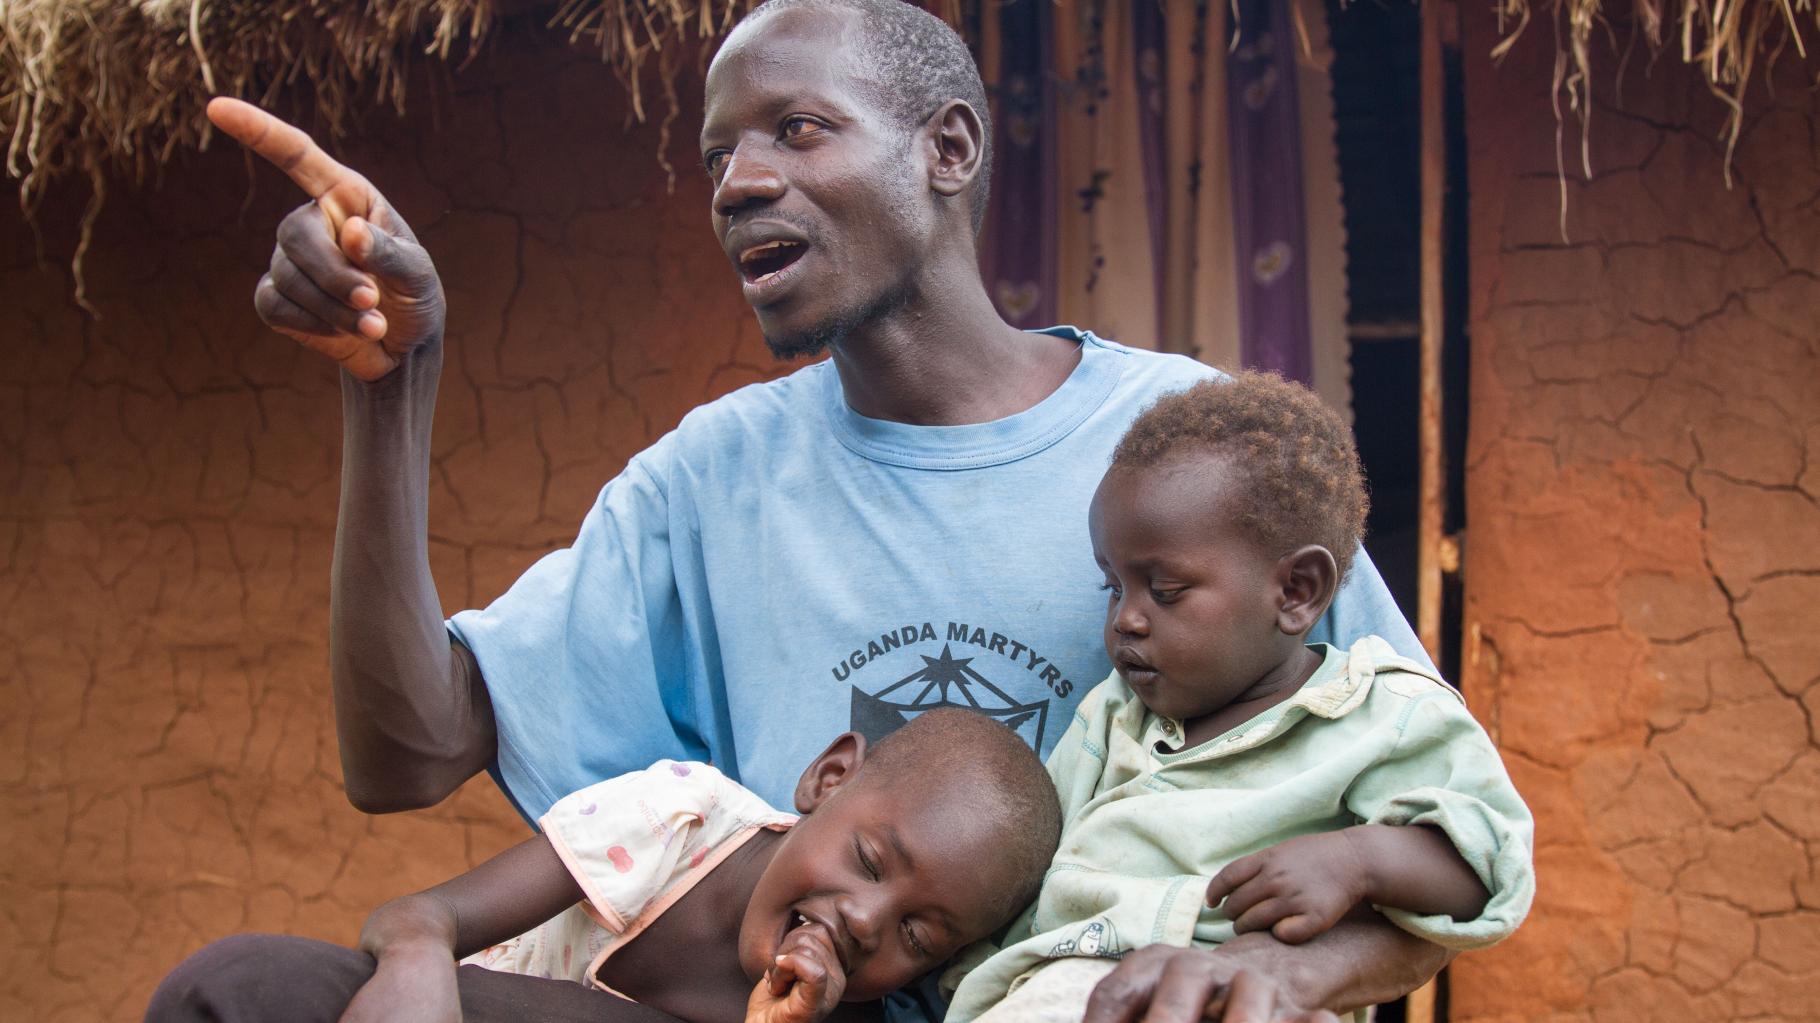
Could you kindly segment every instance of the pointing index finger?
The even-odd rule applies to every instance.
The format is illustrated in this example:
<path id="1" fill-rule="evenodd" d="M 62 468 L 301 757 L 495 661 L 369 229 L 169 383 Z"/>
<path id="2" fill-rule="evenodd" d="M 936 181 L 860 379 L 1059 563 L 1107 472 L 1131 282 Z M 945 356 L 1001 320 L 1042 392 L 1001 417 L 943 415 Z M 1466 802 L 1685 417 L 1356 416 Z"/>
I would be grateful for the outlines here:
<path id="1" fill-rule="evenodd" d="M 252 104 L 228 97 L 217 97 L 208 103 L 207 114 L 214 125 L 283 171 L 313 199 L 318 199 L 338 186 L 359 178 L 358 174 L 337 162 L 325 152 L 304 132 Z"/>

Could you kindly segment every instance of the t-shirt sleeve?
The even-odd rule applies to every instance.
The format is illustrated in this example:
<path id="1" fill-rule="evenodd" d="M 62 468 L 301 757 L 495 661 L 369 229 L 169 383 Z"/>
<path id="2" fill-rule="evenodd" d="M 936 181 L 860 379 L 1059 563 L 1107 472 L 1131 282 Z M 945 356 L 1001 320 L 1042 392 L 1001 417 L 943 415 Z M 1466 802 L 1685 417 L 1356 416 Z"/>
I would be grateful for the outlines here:
<path id="1" fill-rule="evenodd" d="M 609 930 L 619 934 L 660 894 L 682 875 L 700 864 L 727 835 L 747 825 L 785 821 L 707 764 L 665 760 L 645 769 L 597 783 L 560 798 L 540 820 L 544 833 L 581 888 L 593 916 Z"/>
<path id="2" fill-rule="evenodd" d="M 674 434 L 640 455 L 604 488 L 586 516 L 573 545 L 542 557 L 487 609 L 457 613 L 448 623 L 453 634 L 477 656 L 492 704 L 498 732 L 497 771 L 504 786 L 527 818 L 536 819 L 560 796 L 598 779 L 640 769 L 661 758 L 711 759 L 695 728 L 695 690 L 684 664 L 685 631 L 672 554 L 673 515 L 661 480 Z"/>
<path id="3" fill-rule="evenodd" d="M 1399 654 L 1433 672 L 1433 664 L 1365 549 L 1361 545 L 1328 610 L 1309 633 L 1307 643 L 1328 643 L 1345 651 L 1362 638 L 1375 635 L 1385 640 Z"/>
<path id="4" fill-rule="evenodd" d="M 1393 825 L 1428 825 L 1442 829 L 1491 895 L 1480 917 L 1462 922 L 1445 915 L 1422 915 L 1390 907 L 1379 907 L 1386 917 L 1407 931 L 1448 948 L 1463 950 L 1485 947 L 1508 937 L 1525 918 L 1534 895 L 1533 821 L 1490 740 L 1451 690 L 1411 676 L 1394 676 L 1420 685 L 1403 712 L 1400 739 L 1392 755 L 1361 774 L 1348 791 L 1347 806 L 1365 823 Z"/>

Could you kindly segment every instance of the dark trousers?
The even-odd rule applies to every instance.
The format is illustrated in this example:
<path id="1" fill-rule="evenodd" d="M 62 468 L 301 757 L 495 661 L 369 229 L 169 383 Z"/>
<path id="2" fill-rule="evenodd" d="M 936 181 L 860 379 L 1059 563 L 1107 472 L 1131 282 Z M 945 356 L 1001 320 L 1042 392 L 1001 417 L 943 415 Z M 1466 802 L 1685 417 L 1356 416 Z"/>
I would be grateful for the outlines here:
<path id="1" fill-rule="evenodd" d="M 153 995 L 145 1017 L 149 1023 L 335 1023 L 376 966 L 366 953 L 319 941 L 279 935 L 242 934 L 211 943 L 179 964 L 162 982 Z M 672 1016 L 572 982 L 529 977 L 462 965 L 457 972 L 464 1023 L 581 1023 L 677 1023 Z"/>

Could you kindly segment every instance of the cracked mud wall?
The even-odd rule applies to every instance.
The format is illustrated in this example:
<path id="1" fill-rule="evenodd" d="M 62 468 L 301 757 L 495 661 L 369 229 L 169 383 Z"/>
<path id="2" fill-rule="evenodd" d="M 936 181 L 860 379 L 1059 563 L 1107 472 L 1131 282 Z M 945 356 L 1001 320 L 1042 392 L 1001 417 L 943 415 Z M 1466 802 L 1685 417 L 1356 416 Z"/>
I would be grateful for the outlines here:
<path id="1" fill-rule="evenodd" d="M 67 268 L 81 196 L 57 195 L 42 216 L 44 263 L 9 191 L 0 220 L 0 692 L 0 945 L 12 966 L 0 982 L 0 1020 L 137 1019 L 156 980 L 190 950 L 233 931 L 272 929 L 349 942 L 372 905 L 461 871 L 528 833 L 485 778 L 432 812 L 365 818 L 344 801 L 326 683 L 327 589 L 338 483 L 340 400 L 330 365 L 258 324 L 249 302 L 279 219 L 302 198 L 277 173 L 261 167 L 247 209 L 247 167 L 229 145 L 207 154 L 178 161 L 157 190 L 114 184 L 87 265 L 92 322 L 75 307 Z M 693 152 L 700 97 L 687 94 L 669 156 L 678 168 L 675 196 L 666 196 L 655 127 L 626 129 L 625 93 L 595 59 L 507 33 L 468 72 L 420 74 L 407 120 L 380 111 L 341 152 L 392 197 L 435 256 L 451 295 L 448 352 L 435 433 L 431 557 L 447 609 L 486 603 L 543 551 L 568 542 L 600 485 L 694 404 L 780 371 L 765 351 L 707 224 L 708 192 Z"/>
<path id="2" fill-rule="evenodd" d="M 1529 924 L 1505 947 L 1463 957 L 1453 970 L 1454 1020 L 1820 1019 L 1820 586 L 1820 117 L 1808 70 L 1786 53 L 1772 95 L 1756 87 L 1729 191 L 1722 177 L 1721 106 L 1672 54 L 1649 69 L 1641 51 L 1632 58 L 1618 106 L 1610 67 L 1594 82 L 1593 180 L 1569 179 L 1566 242 L 1560 235 L 1547 25 L 1535 25 L 1501 69 L 1483 59 L 1497 38 L 1490 14 L 1463 4 L 1470 198 L 1472 376 L 1467 488 L 1465 688 L 1538 816 L 1539 898 Z M 1569 167 L 1577 161 L 1577 131 L 1566 137 Z"/>

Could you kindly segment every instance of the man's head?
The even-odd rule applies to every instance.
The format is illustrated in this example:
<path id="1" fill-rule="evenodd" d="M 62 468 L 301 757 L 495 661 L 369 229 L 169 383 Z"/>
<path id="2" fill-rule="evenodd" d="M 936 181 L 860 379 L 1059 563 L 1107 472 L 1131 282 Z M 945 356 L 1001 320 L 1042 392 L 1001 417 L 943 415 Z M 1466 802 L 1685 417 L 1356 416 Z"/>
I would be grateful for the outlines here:
<path id="1" fill-rule="evenodd" d="M 1286 660 L 1331 601 L 1360 541 L 1367 505 L 1363 479 L 1348 427 L 1309 390 L 1266 373 L 1244 373 L 1229 381 L 1208 381 L 1160 399 L 1136 420 L 1117 448 L 1090 510 L 1090 531 L 1109 594 L 1105 631 L 1106 648 L 1121 674 L 1151 710 L 1183 721 L 1206 715 L 1240 699 Z"/>
<path id="2" fill-rule="evenodd" d="M 1035 896 L 1060 837 L 1060 810 L 1053 786 L 1038 757 L 1012 732 L 983 715 L 953 708 L 926 712 L 870 748 L 856 732 L 841 736 L 805 771 L 796 790 L 797 809 L 807 815 L 784 837 L 753 894 L 740 930 L 740 961 L 755 981 L 787 934 L 799 927 L 822 928 L 847 972 L 846 1001 L 878 998 L 936 967 L 959 949 L 1001 927 Z"/>
<path id="3" fill-rule="evenodd" d="M 738 24 L 709 67 L 702 147 L 704 163 L 714 183 L 713 222 L 771 347 L 781 356 L 815 354 L 843 337 L 913 303 L 936 273 L 978 273 L 972 247 L 986 204 L 991 135 L 983 87 L 965 45 L 942 21 L 900 0 L 771 0 Z"/>

